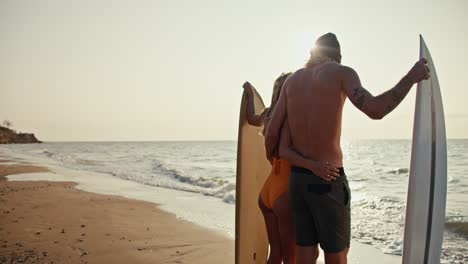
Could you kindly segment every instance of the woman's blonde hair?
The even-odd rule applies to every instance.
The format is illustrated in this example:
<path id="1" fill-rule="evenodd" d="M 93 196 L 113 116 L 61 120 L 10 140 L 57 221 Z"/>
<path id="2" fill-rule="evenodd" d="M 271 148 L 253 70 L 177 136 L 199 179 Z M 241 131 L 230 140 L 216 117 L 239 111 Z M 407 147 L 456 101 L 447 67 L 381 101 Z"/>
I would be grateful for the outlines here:
<path id="1" fill-rule="evenodd" d="M 271 102 L 270 107 L 266 110 L 265 121 L 264 123 L 266 124 L 270 118 L 277 103 L 280 96 L 283 85 L 286 80 L 292 73 L 293 72 L 289 72 L 285 73 L 282 73 L 275 81 L 273 86 L 273 90 Z"/>

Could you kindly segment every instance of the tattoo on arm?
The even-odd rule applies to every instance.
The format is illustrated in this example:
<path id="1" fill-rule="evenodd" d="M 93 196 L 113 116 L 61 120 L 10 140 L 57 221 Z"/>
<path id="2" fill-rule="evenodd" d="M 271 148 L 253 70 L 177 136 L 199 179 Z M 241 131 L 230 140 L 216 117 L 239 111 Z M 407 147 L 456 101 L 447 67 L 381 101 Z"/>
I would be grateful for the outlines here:
<path id="1" fill-rule="evenodd" d="M 365 102 L 368 97 L 371 96 L 372 96 L 367 90 L 362 87 L 357 87 L 353 89 L 353 102 L 358 109 L 362 110 Z"/>
<path id="2" fill-rule="evenodd" d="M 371 93 L 361 86 L 355 88 L 351 90 L 351 94 L 348 93 L 348 97 L 356 107 L 365 113 L 370 117 L 374 119 L 381 119 L 396 108 L 402 101 L 406 96 L 413 85 L 414 84 L 411 79 L 405 76 L 398 84 L 391 89 L 377 96 L 373 96 Z"/>
<path id="3" fill-rule="evenodd" d="M 394 87 L 394 88 L 389 91 L 391 99 L 387 101 L 387 110 L 385 114 L 387 114 L 394 110 L 402 101 L 406 96 L 408 93 L 412 85 L 413 84 L 404 78 Z"/>
<path id="4" fill-rule="evenodd" d="M 404 96 L 400 96 L 402 95 L 398 92 L 398 87 L 394 87 L 397 88 L 390 91 L 392 100 L 387 104 L 387 113 L 388 113 L 394 110 L 399 103 L 403 100 Z"/>

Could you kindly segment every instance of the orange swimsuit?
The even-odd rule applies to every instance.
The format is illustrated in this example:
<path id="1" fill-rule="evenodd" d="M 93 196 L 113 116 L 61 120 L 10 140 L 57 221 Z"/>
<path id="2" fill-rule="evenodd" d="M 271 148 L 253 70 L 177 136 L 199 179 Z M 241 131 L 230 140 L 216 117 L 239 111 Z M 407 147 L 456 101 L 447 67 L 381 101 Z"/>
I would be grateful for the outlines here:
<path id="1" fill-rule="evenodd" d="M 291 166 L 287 160 L 281 159 L 274 159 L 271 172 L 264 184 L 260 193 L 261 197 L 263 203 L 267 208 L 272 209 L 274 203 L 279 196 L 285 192 L 288 191 L 289 183 L 290 170 Z"/>

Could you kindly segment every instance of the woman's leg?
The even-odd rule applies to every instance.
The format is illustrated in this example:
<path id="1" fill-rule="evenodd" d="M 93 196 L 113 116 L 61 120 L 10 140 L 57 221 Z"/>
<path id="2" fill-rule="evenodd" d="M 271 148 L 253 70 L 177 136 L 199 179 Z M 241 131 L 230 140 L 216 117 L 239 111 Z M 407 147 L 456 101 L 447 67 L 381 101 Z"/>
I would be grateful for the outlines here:
<path id="1" fill-rule="evenodd" d="M 268 238 L 270 246 L 270 252 L 267 264 L 281 264 L 282 260 L 281 247 L 280 241 L 281 242 L 277 218 L 271 209 L 268 208 L 264 205 L 260 195 L 259 200 L 259 206 L 261 210 L 264 217 L 266 228 Z"/>
<path id="2" fill-rule="evenodd" d="M 273 211 L 276 216 L 278 221 L 278 225 L 281 243 L 281 250 L 283 257 L 284 264 L 295 264 L 295 242 L 293 220 L 292 211 L 290 205 L 288 192 L 284 192 L 277 198 L 273 205 Z"/>

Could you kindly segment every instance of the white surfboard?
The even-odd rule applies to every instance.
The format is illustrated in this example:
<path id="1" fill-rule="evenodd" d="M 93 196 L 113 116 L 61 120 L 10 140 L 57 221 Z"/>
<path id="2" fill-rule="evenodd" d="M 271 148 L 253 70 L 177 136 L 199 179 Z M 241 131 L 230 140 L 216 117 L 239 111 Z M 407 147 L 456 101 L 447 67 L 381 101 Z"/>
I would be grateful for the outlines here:
<path id="1" fill-rule="evenodd" d="M 420 58 L 427 58 L 430 74 L 430 78 L 419 83 L 417 89 L 410 171 L 407 201 L 403 255 L 403 264 L 427 264 L 440 263 L 440 258 L 445 220 L 445 215 L 447 184 L 447 152 L 444 113 L 440 89 L 433 60 L 421 35 L 420 40 Z"/>
<path id="2" fill-rule="evenodd" d="M 244 94 L 242 98 L 239 122 L 238 147 L 237 154 L 236 195 L 236 205 L 235 264 L 265 264 L 267 260 L 268 248 L 268 243 L 264 219 L 258 205 L 258 198 L 262 187 L 271 169 L 271 165 L 266 158 L 266 152 L 264 146 L 264 138 L 261 132 L 263 128 L 255 127 L 248 124 L 246 117 L 246 95 Z M 254 107 L 257 115 L 265 108 L 263 101 L 254 88 Z"/>

